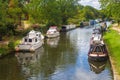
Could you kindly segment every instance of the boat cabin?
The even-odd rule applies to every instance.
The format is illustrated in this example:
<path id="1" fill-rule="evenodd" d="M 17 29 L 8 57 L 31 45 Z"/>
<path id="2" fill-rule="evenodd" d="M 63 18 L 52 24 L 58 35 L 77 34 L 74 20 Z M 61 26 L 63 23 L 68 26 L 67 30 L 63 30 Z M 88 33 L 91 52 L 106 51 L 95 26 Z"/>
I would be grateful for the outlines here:
<path id="1" fill-rule="evenodd" d="M 108 54 L 105 44 L 98 44 L 94 45 L 91 45 L 90 48 L 88 55 L 90 59 L 99 60 L 106 60 L 108 56 Z"/>
<path id="2" fill-rule="evenodd" d="M 36 43 L 41 39 L 41 33 L 33 30 L 29 32 L 26 37 L 23 38 L 23 43 L 29 44 Z"/>
<path id="3" fill-rule="evenodd" d="M 91 45 L 90 48 L 91 46 L 90 53 L 94 53 L 92 54 L 97 53 L 103 53 L 107 51 L 105 45 L 103 44 L 100 44 L 96 45 Z"/>
<path id="4" fill-rule="evenodd" d="M 58 32 L 57 26 L 51 26 L 47 32 L 47 34 L 53 34 L 57 32 Z"/>
<path id="5" fill-rule="evenodd" d="M 101 34 L 101 30 L 99 29 L 93 29 L 93 34 L 97 34 L 95 33 L 100 34 Z"/>

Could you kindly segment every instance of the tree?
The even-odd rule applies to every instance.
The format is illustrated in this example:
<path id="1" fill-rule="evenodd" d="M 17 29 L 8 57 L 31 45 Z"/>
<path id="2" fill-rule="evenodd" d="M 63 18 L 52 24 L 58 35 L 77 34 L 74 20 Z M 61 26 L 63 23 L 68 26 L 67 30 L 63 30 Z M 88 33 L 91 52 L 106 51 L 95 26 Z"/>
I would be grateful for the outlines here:
<path id="1" fill-rule="evenodd" d="M 118 23 L 119 25 L 120 23 L 120 1 L 118 0 L 99 0 L 101 4 L 102 8 L 103 9 L 105 14 L 107 14 L 107 16 L 112 18 L 116 20 Z"/>
<path id="2" fill-rule="evenodd" d="M 5 35 L 13 35 L 15 33 L 15 29 L 18 24 L 19 24 L 21 19 L 20 18 L 20 17 L 22 13 L 22 11 L 19 5 L 19 4 L 18 0 L 3 0 L 5 1 L 1 0 L 0 1 L 0 10 L 1 8 L 0 15 L 0 35 L 1 37 Z"/>
<path id="3" fill-rule="evenodd" d="M 3 35 L 5 35 L 7 31 L 7 27 L 5 26 L 7 21 L 6 22 L 5 16 L 6 18 L 6 12 L 7 2 L 5 1 L 0 0 L 0 42 L 2 39 Z"/>
<path id="4" fill-rule="evenodd" d="M 76 15 L 77 10 L 78 0 L 30 0 L 32 1 L 28 4 L 23 6 L 25 7 L 25 8 L 28 12 L 31 17 L 31 20 L 32 18 L 34 22 L 35 20 L 35 23 L 54 25 L 67 24 L 67 20 L 75 15 Z"/>
<path id="5" fill-rule="evenodd" d="M 94 19 L 99 18 L 100 14 L 100 12 L 94 8 L 90 6 L 86 6 L 81 9 L 79 9 L 79 13 L 78 14 L 79 18 L 81 18 L 81 21 L 92 19 Z"/>

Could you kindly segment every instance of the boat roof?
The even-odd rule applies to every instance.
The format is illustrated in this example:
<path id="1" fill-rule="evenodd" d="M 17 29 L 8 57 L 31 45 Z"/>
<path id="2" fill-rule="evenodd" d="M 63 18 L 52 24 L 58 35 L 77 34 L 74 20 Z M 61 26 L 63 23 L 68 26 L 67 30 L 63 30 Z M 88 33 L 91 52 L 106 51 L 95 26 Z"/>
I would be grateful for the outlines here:
<path id="1" fill-rule="evenodd" d="M 55 29 L 58 27 L 56 26 L 50 26 L 50 28 Z"/>
<path id="2" fill-rule="evenodd" d="M 103 41 L 104 40 L 97 42 L 97 41 L 90 44 L 96 46 L 101 46 L 105 45 Z"/>
<path id="3" fill-rule="evenodd" d="M 48 31 L 57 31 L 57 26 L 53 26 L 51 27 L 50 27 Z"/>
<path id="4" fill-rule="evenodd" d="M 36 34 L 41 34 L 41 32 L 32 30 L 27 34 L 26 38 L 27 37 L 28 38 L 32 38 L 36 37 Z"/>

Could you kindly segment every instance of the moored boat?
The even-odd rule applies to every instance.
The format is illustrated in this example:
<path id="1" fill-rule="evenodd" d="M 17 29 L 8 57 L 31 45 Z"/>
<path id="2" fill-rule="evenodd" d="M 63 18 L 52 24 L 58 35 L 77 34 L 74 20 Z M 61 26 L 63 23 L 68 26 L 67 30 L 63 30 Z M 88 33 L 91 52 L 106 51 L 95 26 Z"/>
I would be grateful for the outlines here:
<path id="1" fill-rule="evenodd" d="M 88 55 L 89 59 L 100 61 L 102 60 L 106 60 L 108 57 L 108 52 L 106 46 L 103 41 L 101 35 L 102 34 L 94 34 L 94 36 L 92 36 L 90 43 L 90 47 Z"/>
<path id="2" fill-rule="evenodd" d="M 22 42 L 17 46 L 15 48 L 16 51 L 34 51 L 38 48 L 41 47 L 44 42 L 44 40 L 43 42 L 44 37 L 41 33 L 41 32 L 36 31 L 32 30 L 26 35 L 28 36 L 23 37 Z"/>
<path id="3" fill-rule="evenodd" d="M 64 32 L 75 29 L 76 27 L 77 26 L 72 24 L 70 25 L 64 25 L 62 26 L 60 31 L 63 32 Z"/>
<path id="4" fill-rule="evenodd" d="M 104 43 L 100 43 L 98 44 L 91 44 L 90 47 L 88 55 L 88 58 L 92 60 L 100 61 L 107 60 L 108 56 L 108 52 L 106 48 L 106 45 Z"/>
<path id="5" fill-rule="evenodd" d="M 46 34 L 46 37 L 50 38 L 57 37 L 61 34 L 60 33 L 57 28 L 57 26 L 51 26 L 48 30 Z"/>

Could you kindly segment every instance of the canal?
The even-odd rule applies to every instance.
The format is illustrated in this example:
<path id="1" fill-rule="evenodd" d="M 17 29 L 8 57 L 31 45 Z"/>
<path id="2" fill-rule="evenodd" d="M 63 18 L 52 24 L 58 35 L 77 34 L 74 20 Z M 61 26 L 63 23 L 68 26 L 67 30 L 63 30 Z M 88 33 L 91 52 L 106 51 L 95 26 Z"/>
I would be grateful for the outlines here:
<path id="1" fill-rule="evenodd" d="M 60 37 L 55 38 L 51 39 L 47 39 L 45 40 L 45 44 L 40 48 L 36 50 L 36 51 L 32 53 L 28 52 L 24 52 L 14 53 L 5 57 L 1 59 L 0 60 L 0 80 L 113 80 L 112 72 L 111 69 L 109 61 L 100 62 L 96 62 L 88 60 L 88 56 L 89 44 L 92 33 L 92 28 L 86 27 L 88 28 L 78 28 L 65 33 L 61 33 Z"/>

